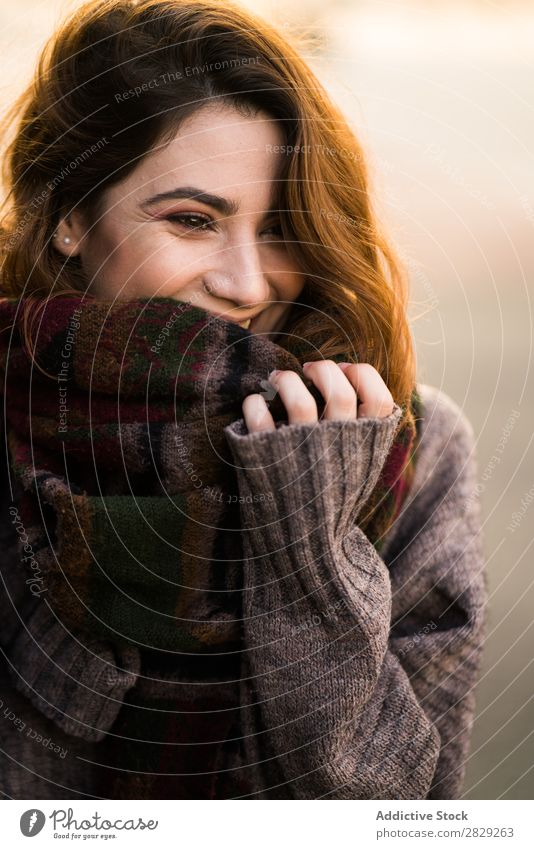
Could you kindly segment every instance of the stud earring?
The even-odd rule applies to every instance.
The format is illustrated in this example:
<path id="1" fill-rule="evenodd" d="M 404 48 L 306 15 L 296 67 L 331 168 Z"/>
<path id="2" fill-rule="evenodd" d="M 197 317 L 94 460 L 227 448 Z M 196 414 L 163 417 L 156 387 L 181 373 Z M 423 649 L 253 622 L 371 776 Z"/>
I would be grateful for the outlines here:
<path id="1" fill-rule="evenodd" d="M 64 237 L 63 238 L 63 242 L 66 244 L 70 244 L 72 240 L 71 241 L 71 237 L 67 236 L 66 236 Z M 59 236 L 58 231 L 54 232 L 53 237 L 55 239 L 57 239 Z"/>

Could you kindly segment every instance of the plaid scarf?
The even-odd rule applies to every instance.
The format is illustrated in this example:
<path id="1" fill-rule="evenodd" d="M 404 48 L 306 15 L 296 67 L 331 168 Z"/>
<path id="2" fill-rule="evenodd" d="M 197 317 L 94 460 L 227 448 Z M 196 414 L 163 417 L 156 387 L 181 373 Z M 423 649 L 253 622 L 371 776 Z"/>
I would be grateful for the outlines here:
<path id="1" fill-rule="evenodd" d="M 265 390 L 271 369 L 292 369 L 302 377 L 322 411 L 323 398 L 301 369 L 302 348 L 283 347 L 195 306 L 168 298 L 146 298 L 110 303 L 66 294 L 41 301 L 0 299 L 0 366 L 5 397 L 6 435 L 14 493 L 12 512 L 26 533 L 23 556 L 30 594 L 47 602 L 66 627 L 83 639 L 84 632 L 118 644 L 138 645 L 148 669 L 156 657 L 161 669 L 179 654 L 186 664 L 204 662 L 209 678 L 209 655 L 238 652 L 242 552 L 238 483 L 222 428 L 241 417 L 245 396 Z M 136 774 L 134 769 L 159 771 L 166 757 L 170 772 L 176 767 L 176 747 L 163 756 L 161 747 L 120 746 L 120 739 L 145 740 L 153 738 L 181 744 L 183 772 L 194 772 L 199 747 L 188 753 L 187 739 L 224 739 L 234 715 L 221 713 L 220 728 L 201 717 L 215 705 L 208 695 L 173 693 L 169 685 L 162 715 L 148 712 L 153 704 L 150 683 L 133 691 L 134 717 L 125 705 L 108 746 L 122 768 L 107 787 L 110 798 L 174 798 L 184 791 L 163 777 Z M 366 511 L 364 530 L 379 551 L 387 528 L 399 513 L 413 473 L 416 430 L 400 427 Z M 23 303 L 32 308 L 29 330 L 34 341 L 32 361 L 23 342 Z M 269 404 L 278 428 L 288 422 L 283 404 L 277 395 Z M 198 777 L 184 794 L 193 798 L 214 793 Z M 194 697 L 199 715 L 185 722 L 181 714 Z M 206 769 L 215 762 L 216 748 L 204 750 Z M 420 400 L 414 387 L 412 402 L 416 417 L 421 415 Z"/>

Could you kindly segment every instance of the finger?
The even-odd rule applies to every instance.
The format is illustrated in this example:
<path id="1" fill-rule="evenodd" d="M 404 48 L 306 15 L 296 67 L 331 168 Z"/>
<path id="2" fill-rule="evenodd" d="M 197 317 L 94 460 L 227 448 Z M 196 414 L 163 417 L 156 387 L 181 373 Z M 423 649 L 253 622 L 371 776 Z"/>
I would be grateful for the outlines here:
<path id="1" fill-rule="evenodd" d="M 242 406 L 244 420 L 248 430 L 251 433 L 255 432 L 276 430 L 275 422 L 268 408 L 264 397 L 260 394 L 251 394 L 244 399 Z"/>
<path id="2" fill-rule="evenodd" d="M 288 424 L 305 423 L 313 423 L 318 421 L 318 412 L 315 400 L 297 373 L 290 370 L 279 370 L 269 375 L 269 381 L 279 393 L 288 415 Z"/>
<path id="3" fill-rule="evenodd" d="M 354 388 L 360 402 L 358 409 L 358 417 L 386 417 L 392 413 L 395 405 L 394 399 L 378 371 L 370 363 L 342 363 L 338 365 L 343 371 L 345 376 Z"/>
<path id="4" fill-rule="evenodd" d="M 306 376 L 310 378 L 317 387 L 325 399 L 325 406 L 322 418 L 330 420 L 348 420 L 357 418 L 357 396 L 352 385 L 333 360 L 322 360 L 303 364 Z"/>

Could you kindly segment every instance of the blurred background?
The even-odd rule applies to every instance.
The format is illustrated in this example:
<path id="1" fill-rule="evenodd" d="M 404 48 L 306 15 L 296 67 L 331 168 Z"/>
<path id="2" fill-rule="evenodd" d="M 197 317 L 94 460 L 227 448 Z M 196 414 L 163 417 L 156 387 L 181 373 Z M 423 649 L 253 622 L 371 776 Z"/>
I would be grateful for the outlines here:
<path id="1" fill-rule="evenodd" d="M 533 1 L 437 0 L 430 2 L 335 0 L 295 0 L 291 3 L 248 0 L 242 3 L 295 36 L 306 35 L 305 57 L 349 120 L 368 152 L 376 205 L 410 271 L 412 290 L 411 318 L 418 353 L 418 380 L 441 388 L 461 406 L 475 428 L 490 600 L 486 646 L 464 796 L 473 799 L 529 799 L 534 788 L 533 694 L 532 651 L 534 483 L 532 338 L 533 322 L 531 298 L 534 288 L 534 7 Z M 29 80 L 40 47 L 65 15 L 82 4 L 76 0 L 0 0 L 1 102 L 4 108 Z"/>

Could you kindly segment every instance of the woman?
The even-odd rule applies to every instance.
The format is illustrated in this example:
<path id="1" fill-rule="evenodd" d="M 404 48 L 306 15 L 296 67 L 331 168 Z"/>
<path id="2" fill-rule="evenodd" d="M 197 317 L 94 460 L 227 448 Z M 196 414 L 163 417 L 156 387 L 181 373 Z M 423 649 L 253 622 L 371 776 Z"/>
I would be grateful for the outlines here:
<path id="1" fill-rule="evenodd" d="M 109 0 L 83 5 L 50 40 L 31 85 L 6 120 L 17 127 L 5 161 L 8 189 L 2 239 L 1 356 L 5 412 L 3 510 L 2 725 L 2 793 L 13 798 L 457 798 L 462 792 L 482 646 L 486 597 L 472 425 L 444 392 L 415 382 L 414 352 L 406 314 L 407 288 L 404 274 L 372 211 L 362 151 L 344 119 L 294 48 L 266 23 L 230 3 Z"/>

